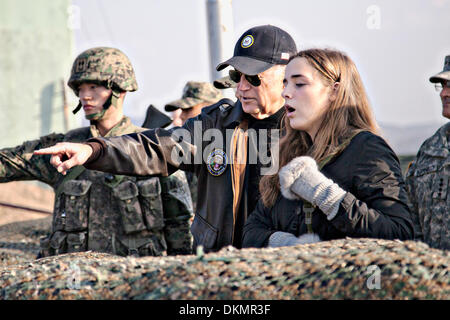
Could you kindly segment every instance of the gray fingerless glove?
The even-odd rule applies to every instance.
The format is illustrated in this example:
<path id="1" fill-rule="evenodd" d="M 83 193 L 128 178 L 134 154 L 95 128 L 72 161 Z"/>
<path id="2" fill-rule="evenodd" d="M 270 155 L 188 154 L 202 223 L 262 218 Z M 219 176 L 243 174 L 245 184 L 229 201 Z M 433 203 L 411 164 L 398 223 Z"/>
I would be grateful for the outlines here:
<path id="1" fill-rule="evenodd" d="M 280 188 L 283 196 L 289 199 L 294 200 L 301 198 L 320 208 L 322 212 L 326 214 L 328 220 L 333 219 L 337 213 L 341 202 L 345 196 L 346 192 L 330 179 L 326 177 L 320 172 L 314 159 L 307 156 L 302 156 L 293 159 L 279 171 Z"/>
<path id="2" fill-rule="evenodd" d="M 320 237 L 316 234 L 309 234 L 311 233 L 301 235 L 297 237 L 290 233 L 285 232 L 277 231 L 270 236 L 268 244 L 268 247 L 275 247 L 292 246 L 300 244 L 304 244 L 313 243 L 321 241 Z"/>

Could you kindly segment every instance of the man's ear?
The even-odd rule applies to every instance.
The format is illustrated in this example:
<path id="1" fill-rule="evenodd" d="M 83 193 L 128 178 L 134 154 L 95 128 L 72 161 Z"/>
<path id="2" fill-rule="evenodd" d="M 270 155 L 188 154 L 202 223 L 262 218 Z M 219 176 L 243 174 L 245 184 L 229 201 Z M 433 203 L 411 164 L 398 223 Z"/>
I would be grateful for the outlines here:
<path id="1" fill-rule="evenodd" d="M 340 83 L 338 82 L 336 82 L 332 85 L 331 90 L 330 97 L 330 101 L 333 102 L 337 97 L 338 89 L 340 85 Z"/>

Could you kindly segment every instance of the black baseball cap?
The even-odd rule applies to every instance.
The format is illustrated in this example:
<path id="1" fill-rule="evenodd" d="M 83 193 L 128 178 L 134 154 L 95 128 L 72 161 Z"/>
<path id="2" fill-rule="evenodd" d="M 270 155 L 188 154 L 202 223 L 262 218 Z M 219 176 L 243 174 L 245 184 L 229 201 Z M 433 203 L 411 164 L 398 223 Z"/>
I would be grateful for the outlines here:
<path id="1" fill-rule="evenodd" d="M 221 71 L 228 66 L 232 66 L 241 72 L 248 75 L 256 75 L 266 70 L 275 65 L 286 65 L 291 57 L 297 53 L 296 45 L 292 37 L 285 31 L 277 27 L 270 25 L 256 26 L 248 30 L 240 37 L 235 46 L 233 57 L 224 62 L 219 64 L 216 68 L 217 71 Z"/>

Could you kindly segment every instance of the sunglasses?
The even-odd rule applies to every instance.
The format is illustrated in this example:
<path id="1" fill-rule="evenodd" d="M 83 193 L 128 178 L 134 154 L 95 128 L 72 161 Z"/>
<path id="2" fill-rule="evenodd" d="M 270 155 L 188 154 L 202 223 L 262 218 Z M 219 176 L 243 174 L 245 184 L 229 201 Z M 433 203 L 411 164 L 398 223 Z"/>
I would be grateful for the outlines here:
<path id="1" fill-rule="evenodd" d="M 443 82 L 436 83 L 435 86 L 436 91 L 440 92 L 441 91 L 445 88 L 450 88 L 450 81 L 441 81 Z"/>
<path id="2" fill-rule="evenodd" d="M 258 75 L 246 75 L 236 70 L 229 70 L 229 75 L 230 79 L 236 83 L 239 83 L 241 79 L 241 76 L 244 75 L 246 80 L 251 84 L 251 85 L 256 87 L 261 85 L 261 80 Z"/>

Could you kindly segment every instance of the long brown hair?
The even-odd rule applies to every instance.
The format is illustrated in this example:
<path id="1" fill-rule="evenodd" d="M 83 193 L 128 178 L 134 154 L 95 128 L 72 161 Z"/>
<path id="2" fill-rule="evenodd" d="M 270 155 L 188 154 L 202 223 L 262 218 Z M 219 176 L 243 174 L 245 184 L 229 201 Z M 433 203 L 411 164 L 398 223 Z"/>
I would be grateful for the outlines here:
<path id="1" fill-rule="evenodd" d="M 296 157 L 304 155 L 310 156 L 319 162 L 336 151 L 341 143 L 346 139 L 361 131 L 369 131 L 377 134 L 378 128 L 367 97 L 361 78 L 353 61 L 343 52 L 329 49 L 309 49 L 300 52 L 290 60 L 301 57 L 305 58 L 311 66 L 317 70 L 324 85 L 331 86 L 338 83 L 335 94 L 335 98 L 331 103 L 314 138 L 314 142 L 311 146 L 307 132 L 292 129 L 286 116 L 282 122 L 282 131 L 284 135 L 280 140 L 279 159 L 280 168 Z M 280 191 L 278 172 L 277 174 L 262 176 L 259 186 L 262 200 L 266 208 L 274 205 Z"/>

